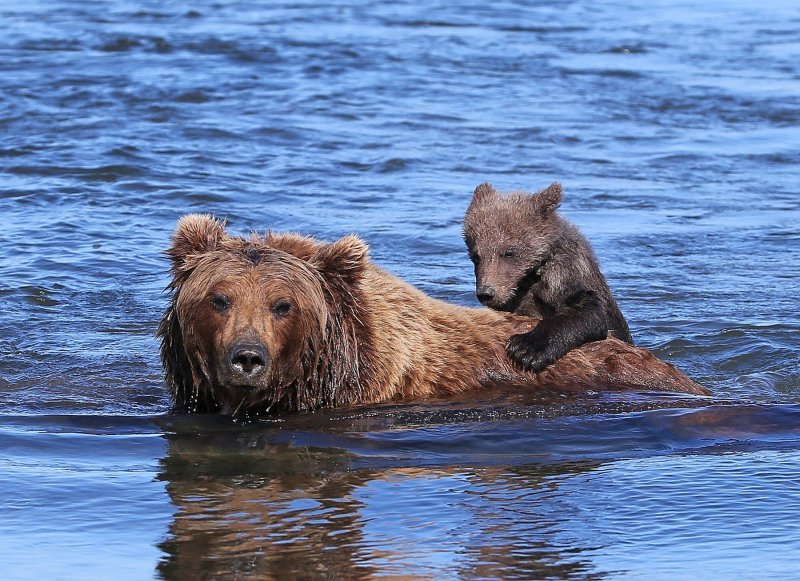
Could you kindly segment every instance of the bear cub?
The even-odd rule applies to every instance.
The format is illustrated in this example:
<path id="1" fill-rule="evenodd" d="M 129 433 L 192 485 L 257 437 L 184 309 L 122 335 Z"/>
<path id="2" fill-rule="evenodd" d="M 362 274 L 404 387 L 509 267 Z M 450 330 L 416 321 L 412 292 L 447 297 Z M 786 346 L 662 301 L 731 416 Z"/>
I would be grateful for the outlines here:
<path id="1" fill-rule="evenodd" d="M 476 187 L 465 217 L 463 233 L 470 257 L 475 267 L 477 299 L 491 309 L 542 318 L 537 326 L 529 332 L 511 336 L 507 346 L 508 355 L 526 370 L 538 371 L 553 363 L 572 349 L 585 343 L 604 339 L 610 334 L 632 345 L 633 341 L 626 321 L 613 297 L 589 243 L 576 227 L 556 213 L 563 197 L 561 184 L 555 183 L 535 194 L 520 193 L 500 194 L 487 182 Z"/>

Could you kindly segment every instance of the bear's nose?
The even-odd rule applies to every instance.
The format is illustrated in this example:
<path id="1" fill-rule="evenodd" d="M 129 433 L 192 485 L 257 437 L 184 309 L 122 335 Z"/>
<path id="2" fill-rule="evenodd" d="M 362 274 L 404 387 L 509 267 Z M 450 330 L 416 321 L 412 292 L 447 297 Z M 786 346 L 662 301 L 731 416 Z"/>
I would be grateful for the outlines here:
<path id="1" fill-rule="evenodd" d="M 496 290 L 492 287 L 488 285 L 483 285 L 477 288 L 476 293 L 478 300 L 484 305 L 492 301 L 496 296 Z"/>
<path id="2" fill-rule="evenodd" d="M 266 366 L 268 357 L 267 352 L 264 346 L 259 344 L 241 344 L 236 346 L 231 350 L 230 363 L 231 367 L 237 372 L 246 376 L 251 377 L 255 376 L 262 372 Z"/>

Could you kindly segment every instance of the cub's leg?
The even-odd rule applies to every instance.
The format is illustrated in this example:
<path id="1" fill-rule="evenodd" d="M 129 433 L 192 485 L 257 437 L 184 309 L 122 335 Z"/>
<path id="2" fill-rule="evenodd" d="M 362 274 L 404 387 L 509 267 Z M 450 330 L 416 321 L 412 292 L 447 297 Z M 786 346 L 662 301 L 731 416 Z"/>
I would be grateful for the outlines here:
<path id="1" fill-rule="evenodd" d="M 570 295 L 559 305 L 555 306 L 551 315 L 542 319 L 535 328 L 526 333 L 514 335 L 509 339 L 507 346 L 508 355 L 518 364 L 525 369 L 536 372 L 551 364 L 572 349 L 589 342 L 606 339 L 608 332 L 608 325 L 603 302 L 595 291 L 583 289 Z"/>

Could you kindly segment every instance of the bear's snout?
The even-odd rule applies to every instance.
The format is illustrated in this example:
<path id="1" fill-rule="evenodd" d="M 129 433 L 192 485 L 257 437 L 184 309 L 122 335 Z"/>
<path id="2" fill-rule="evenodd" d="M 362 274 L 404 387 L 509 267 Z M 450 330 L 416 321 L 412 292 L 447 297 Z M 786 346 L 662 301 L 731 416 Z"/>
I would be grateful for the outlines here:
<path id="1" fill-rule="evenodd" d="M 228 363 L 230 368 L 234 375 L 242 376 L 249 379 L 254 378 L 261 374 L 268 366 L 269 358 L 267 350 L 264 345 L 257 343 L 240 343 L 233 346 L 229 352 Z"/>
<path id="2" fill-rule="evenodd" d="M 496 289 L 489 285 L 480 285 L 476 290 L 476 294 L 479 301 L 483 304 L 488 306 L 493 303 L 497 295 Z"/>

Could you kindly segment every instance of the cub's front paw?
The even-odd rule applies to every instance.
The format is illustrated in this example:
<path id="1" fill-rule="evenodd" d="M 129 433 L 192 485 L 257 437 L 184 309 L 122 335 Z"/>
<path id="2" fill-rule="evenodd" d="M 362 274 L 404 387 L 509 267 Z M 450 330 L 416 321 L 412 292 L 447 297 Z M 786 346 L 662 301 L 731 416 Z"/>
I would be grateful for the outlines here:
<path id="1" fill-rule="evenodd" d="M 507 343 L 507 352 L 510 358 L 521 367 L 529 371 L 537 372 L 542 370 L 553 361 L 546 351 L 546 345 L 537 340 L 529 333 L 513 335 Z"/>

